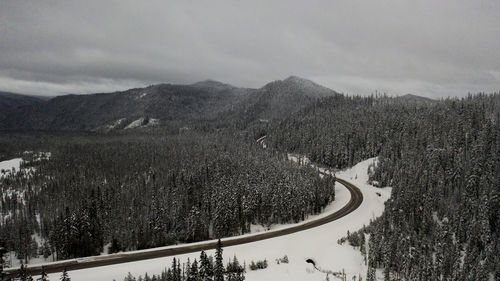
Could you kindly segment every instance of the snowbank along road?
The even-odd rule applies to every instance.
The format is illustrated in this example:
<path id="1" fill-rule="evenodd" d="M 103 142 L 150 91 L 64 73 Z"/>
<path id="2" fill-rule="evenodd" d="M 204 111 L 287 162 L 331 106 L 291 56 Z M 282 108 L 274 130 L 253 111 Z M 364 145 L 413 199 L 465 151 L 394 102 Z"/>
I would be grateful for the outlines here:
<path id="1" fill-rule="evenodd" d="M 109 265 L 163 257 L 173 256 L 205 250 L 215 249 L 217 244 L 215 239 L 210 241 L 173 246 L 156 248 L 146 250 L 129 252 L 98 256 L 79 258 L 40 265 L 28 266 L 27 271 L 33 275 L 39 275 L 43 267 L 47 273 L 61 272 L 64 268 L 68 271 Z M 343 185 L 349 190 L 351 197 L 347 204 L 337 211 L 329 215 L 313 220 L 289 227 L 265 232 L 239 236 L 222 239 L 223 247 L 239 245 L 263 240 L 273 238 L 290 234 L 320 226 L 336 220 L 347 215 L 357 209 L 361 204 L 363 200 L 363 195 L 359 188 L 347 181 L 340 178 L 336 178 L 337 182 Z M 14 276 L 18 275 L 19 268 L 5 269 L 7 274 Z"/>

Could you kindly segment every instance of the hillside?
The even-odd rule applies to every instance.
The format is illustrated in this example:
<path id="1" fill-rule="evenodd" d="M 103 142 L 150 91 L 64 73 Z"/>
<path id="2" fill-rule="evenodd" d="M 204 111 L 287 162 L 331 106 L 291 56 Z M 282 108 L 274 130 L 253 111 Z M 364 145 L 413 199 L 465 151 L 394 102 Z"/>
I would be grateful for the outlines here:
<path id="1" fill-rule="evenodd" d="M 288 119 L 269 130 L 266 140 L 269 147 L 284 151 L 290 151 L 306 155 L 313 161 L 331 167 L 343 169 L 365 159 L 377 156 L 380 162 L 369 176 L 369 181 L 378 186 L 393 186 L 391 198 L 386 204 L 386 211 L 367 227 L 346 238 L 352 246 L 359 247 L 365 234 L 369 234 L 368 253 L 360 247 L 361 253 L 365 255 L 372 281 L 376 269 L 384 269 L 385 280 L 498 280 L 499 264 L 500 211 L 499 168 L 499 142 L 500 94 L 479 94 L 465 99 L 448 99 L 433 103 L 393 102 L 396 98 L 344 97 L 329 98 L 304 110 L 301 114 Z"/>
<path id="2" fill-rule="evenodd" d="M 329 89 L 308 80 L 294 76 L 291 76 L 284 80 L 280 80 L 269 83 L 260 89 L 255 97 L 257 101 L 253 105 L 250 109 L 259 112 L 258 117 L 266 119 L 279 119 L 290 114 L 296 113 L 298 111 L 308 105 L 316 99 L 328 96 L 336 95 L 337 93 Z"/>
<path id="3" fill-rule="evenodd" d="M 41 104 L 45 102 L 44 98 L 13 93 L 7 92 L 0 92 L 0 119 L 11 111 L 16 110 L 23 107 L 37 105 Z"/>
<path id="4" fill-rule="evenodd" d="M 119 92 L 84 95 L 69 95 L 56 97 L 45 103 L 35 104 L 19 108 L 0 119 L 0 129 L 27 130 L 57 130 L 104 131 L 159 126 L 175 122 L 180 127 L 194 121 L 204 121 L 231 122 L 242 120 L 244 125 L 263 119 L 284 119 L 320 97 L 337 94 L 335 92 L 308 80 L 293 76 L 283 80 L 272 82 L 259 89 L 238 88 L 231 85 L 211 80 L 207 80 L 188 85 L 161 84 Z"/>
<path id="5" fill-rule="evenodd" d="M 240 120 L 244 124 L 248 124 L 255 121 L 266 122 L 274 120 L 283 120 L 297 113 L 297 112 L 323 97 L 339 95 L 337 92 L 317 84 L 309 80 L 295 76 L 291 76 L 283 80 L 273 81 L 258 89 L 251 90 L 250 94 L 246 95 L 244 101 L 228 116 L 232 119 Z"/>
<path id="6" fill-rule="evenodd" d="M 213 118 L 217 113 L 228 109 L 238 98 L 230 88 L 211 88 L 185 85 L 160 84 L 142 88 L 132 89 L 120 92 L 85 95 L 72 95 L 60 96 L 52 99 L 43 105 L 24 108 L 18 110 L 4 120 L 4 128 L 28 130 L 32 129 L 43 130 L 94 130 L 104 127 L 113 128 L 119 124 L 119 128 L 123 128 L 135 121 L 142 119 L 177 120 Z"/>
<path id="7" fill-rule="evenodd" d="M 395 99 L 406 102 L 425 103 L 433 103 L 437 102 L 436 100 L 429 98 L 417 95 L 411 94 L 404 94 L 406 95 L 399 96 Z"/>

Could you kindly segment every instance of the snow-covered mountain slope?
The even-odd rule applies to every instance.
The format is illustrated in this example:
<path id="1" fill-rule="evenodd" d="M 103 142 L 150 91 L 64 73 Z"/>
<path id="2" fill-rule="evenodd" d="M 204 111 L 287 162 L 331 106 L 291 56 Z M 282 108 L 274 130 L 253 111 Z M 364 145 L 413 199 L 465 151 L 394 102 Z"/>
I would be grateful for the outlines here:
<path id="1" fill-rule="evenodd" d="M 132 122 L 123 129 L 131 129 L 135 128 L 148 127 L 155 126 L 159 125 L 159 119 L 149 118 L 142 117 Z"/>
<path id="2" fill-rule="evenodd" d="M 325 280 L 326 274 L 316 271 L 311 264 L 305 263 L 306 259 L 313 259 L 318 267 L 326 270 L 339 271 L 344 269 L 350 281 L 353 275 L 366 277 L 366 267 L 360 252 L 347 244 L 339 245 L 336 241 L 346 235 L 347 231 L 353 232 L 368 224 L 370 220 L 380 215 L 384 208 L 384 203 L 390 196 L 391 188 L 376 188 L 368 184 L 368 167 L 377 160 L 373 158 L 362 162 L 351 168 L 344 171 L 337 172 L 337 176 L 351 182 L 361 189 L 364 199 L 360 207 L 348 215 L 331 223 L 315 228 L 288 235 L 252 243 L 224 248 L 224 257 L 226 261 L 234 256 L 247 265 L 252 261 L 267 259 L 270 266 L 265 270 L 252 271 L 247 268 L 246 280 L 250 281 L 281 280 L 299 281 L 308 280 Z M 136 276 L 147 274 L 157 274 L 172 263 L 172 257 L 154 259 L 100 267 L 71 271 L 70 275 L 73 281 L 98 280 L 113 280 L 121 281 L 130 272 Z M 345 205 L 350 199 L 350 192 L 340 184 L 336 184 L 336 198 L 332 205 L 325 209 L 328 213 L 337 211 Z M 194 253 L 176 256 L 186 263 L 188 257 L 192 260 L 199 257 L 199 253 Z M 290 259 L 288 264 L 277 264 L 274 260 L 285 255 Z M 59 279 L 59 274 L 50 274 L 50 279 Z M 213 250 L 207 253 L 213 255 Z"/>

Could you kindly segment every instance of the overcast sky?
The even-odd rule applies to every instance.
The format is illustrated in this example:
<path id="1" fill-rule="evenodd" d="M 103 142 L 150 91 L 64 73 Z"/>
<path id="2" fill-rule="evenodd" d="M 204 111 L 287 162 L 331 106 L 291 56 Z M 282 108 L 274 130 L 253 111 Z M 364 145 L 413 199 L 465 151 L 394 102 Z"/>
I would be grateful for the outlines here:
<path id="1" fill-rule="evenodd" d="M 49 95 L 114 91 L 162 82 L 175 83 L 191 83 L 209 78 L 244 87 L 260 87 L 270 81 L 293 75 L 304 77 L 341 92 L 352 94 L 369 94 L 377 91 L 397 95 L 412 93 L 430 97 L 463 96 L 469 93 L 500 91 L 500 0 L 364 1 L 349 0 L 301 1 L 196 1 L 192 0 L 172 1 L 71 1 L 67 0 L 51 1 L 0 0 L 0 90 L 30 94 Z"/>

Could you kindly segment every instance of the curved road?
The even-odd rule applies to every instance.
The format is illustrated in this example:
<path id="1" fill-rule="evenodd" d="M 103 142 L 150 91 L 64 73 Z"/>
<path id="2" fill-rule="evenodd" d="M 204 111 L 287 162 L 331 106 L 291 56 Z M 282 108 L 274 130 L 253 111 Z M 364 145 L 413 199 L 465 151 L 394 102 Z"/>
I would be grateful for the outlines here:
<path id="1" fill-rule="evenodd" d="M 45 264 L 44 268 L 47 273 L 52 273 L 61 272 L 65 267 L 68 271 L 71 270 L 84 269 L 89 268 L 129 262 L 164 257 L 172 256 L 206 250 L 215 249 L 218 241 L 210 241 L 203 243 L 197 243 L 193 245 L 188 244 L 171 248 L 150 249 L 145 251 L 137 252 L 129 252 L 100 256 L 86 257 Z M 350 191 L 351 197 L 348 203 L 339 210 L 329 215 L 297 225 L 282 229 L 241 237 L 229 238 L 222 240 L 222 245 L 225 247 L 249 243 L 272 238 L 290 234 L 304 230 L 310 229 L 336 220 L 352 212 L 359 207 L 363 200 L 363 194 L 356 186 L 340 178 L 336 178 L 336 181 L 342 184 Z M 33 275 L 40 275 L 43 266 L 28 266 L 27 271 Z M 5 273 L 17 276 L 19 268 L 5 269 Z"/>

